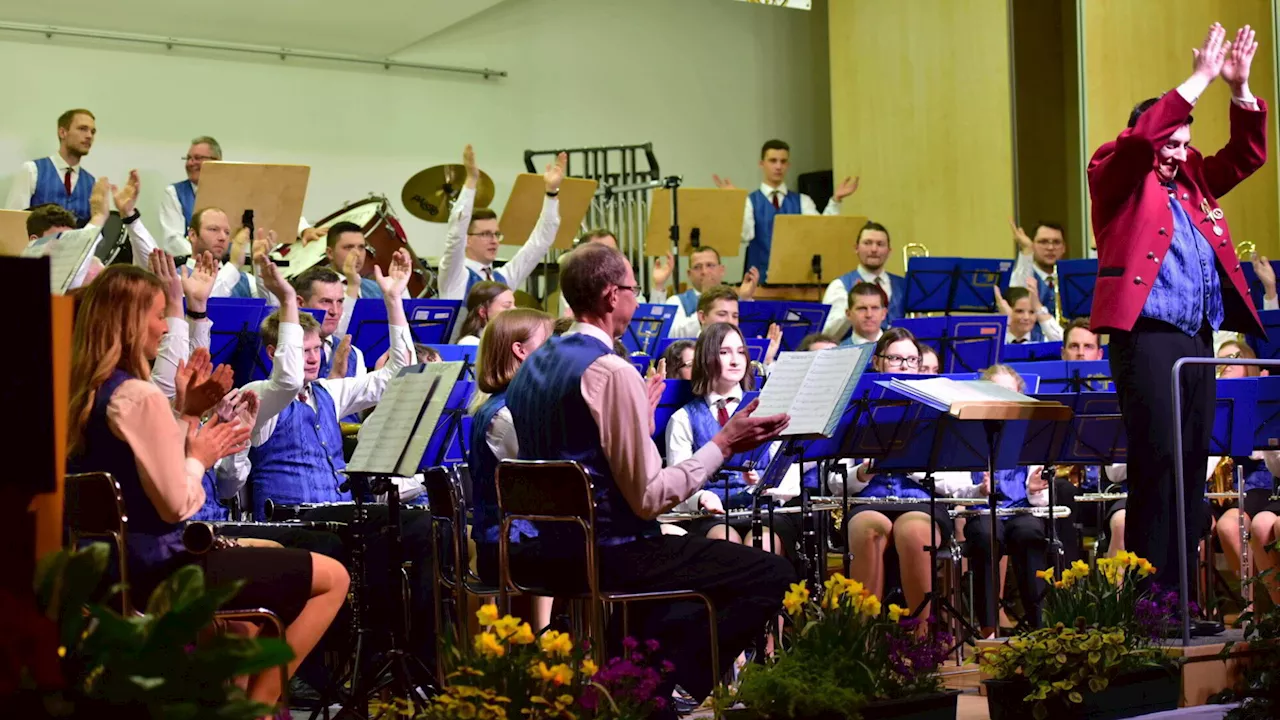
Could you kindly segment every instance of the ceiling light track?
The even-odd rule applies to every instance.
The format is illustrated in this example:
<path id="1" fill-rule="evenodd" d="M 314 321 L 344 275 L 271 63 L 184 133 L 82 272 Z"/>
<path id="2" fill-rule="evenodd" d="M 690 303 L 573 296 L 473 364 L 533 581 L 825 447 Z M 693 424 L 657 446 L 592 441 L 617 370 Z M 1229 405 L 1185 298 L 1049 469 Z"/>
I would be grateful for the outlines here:
<path id="1" fill-rule="evenodd" d="M 380 66 L 385 70 L 398 69 L 478 75 L 486 79 L 508 76 L 507 71 L 491 69 L 409 62 L 392 59 L 324 52 L 233 43 L 115 32 L 9 22 L 0 22 L 0 31 L 43 35 L 50 40 L 57 36 L 92 39 L 163 47 L 170 50 L 177 48 L 195 49 L 278 57 L 282 61 L 292 58 L 370 66 Z"/>

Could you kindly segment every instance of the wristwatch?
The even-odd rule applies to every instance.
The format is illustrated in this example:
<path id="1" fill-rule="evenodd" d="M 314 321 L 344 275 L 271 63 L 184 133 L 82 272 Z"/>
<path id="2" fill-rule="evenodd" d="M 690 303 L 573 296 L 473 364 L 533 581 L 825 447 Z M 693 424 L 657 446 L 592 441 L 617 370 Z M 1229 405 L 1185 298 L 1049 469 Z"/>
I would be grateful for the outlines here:
<path id="1" fill-rule="evenodd" d="M 140 218 L 141 214 L 139 210 L 136 207 L 129 216 L 122 218 L 122 224 L 128 225 L 136 221 Z"/>
<path id="2" fill-rule="evenodd" d="M 190 318 L 194 319 L 199 320 L 207 319 L 208 315 L 207 312 L 199 312 L 188 309 L 185 311 L 185 315 Z"/>

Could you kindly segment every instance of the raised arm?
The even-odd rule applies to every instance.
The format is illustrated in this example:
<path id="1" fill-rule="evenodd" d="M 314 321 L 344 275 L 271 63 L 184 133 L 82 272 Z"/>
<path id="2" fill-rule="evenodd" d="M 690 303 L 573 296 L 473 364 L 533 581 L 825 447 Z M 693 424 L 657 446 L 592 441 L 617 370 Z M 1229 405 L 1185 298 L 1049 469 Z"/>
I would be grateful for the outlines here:
<path id="1" fill-rule="evenodd" d="M 519 287 L 530 275 L 553 245 L 560 226 L 560 216 L 558 198 L 559 189 L 567 172 L 567 153 L 560 153 L 557 157 L 555 163 L 547 165 L 544 172 L 544 184 L 546 195 L 539 219 L 529 238 L 516 254 L 502 267 L 502 275 L 506 278 L 508 286 L 514 289 Z"/>
<path id="2" fill-rule="evenodd" d="M 1253 29 L 1247 25 L 1238 30 L 1221 69 L 1221 76 L 1231 89 L 1232 100 L 1229 112 L 1230 132 L 1227 144 L 1216 154 L 1204 158 L 1204 174 L 1211 194 L 1216 198 L 1222 197 L 1240 182 L 1265 164 L 1267 152 L 1266 106 L 1252 95 L 1248 83 L 1252 60 L 1258 47 Z"/>
<path id="3" fill-rule="evenodd" d="M 440 299 L 455 300 L 465 300 L 467 279 L 467 272 L 465 261 L 466 238 L 471 219 L 479 175 L 474 151 L 471 145 L 464 147 L 463 162 L 466 172 L 466 182 L 452 206 L 446 240 L 445 249 L 440 261 L 437 287 Z"/>
<path id="4" fill-rule="evenodd" d="M 267 288 L 281 300 L 277 342 L 274 349 L 272 371 L 267 380 L 248 384 L 246 388 L 254 390 L 259 397 L 259 410 L 255 423 L 255 444 L 259 444 L 270 436 L 261 437 L 264 431 L 274 429 L 275 417 L 293 402 L 305 384 L 303 349 L 303 333 L 300 325 L 296 293 L 292 287 L 282 276 L 278 267 L 269 261 L 264 252 L 254 256 L 255 272 L 263 277 Z"/>

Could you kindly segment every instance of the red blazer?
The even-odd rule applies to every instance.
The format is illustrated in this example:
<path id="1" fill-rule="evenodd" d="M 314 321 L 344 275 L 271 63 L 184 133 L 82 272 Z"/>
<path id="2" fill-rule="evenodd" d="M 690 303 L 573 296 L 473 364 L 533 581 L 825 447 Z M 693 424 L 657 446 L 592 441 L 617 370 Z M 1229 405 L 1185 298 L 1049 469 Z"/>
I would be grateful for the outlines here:
<path id="1" fill-rule="evenodd" d="M 1141 115 L 1135 127 L 1124 130 L 1115 141 L 1102 145 L 1094 154 L 1087 168 L 1092 220 L 1099 262 L 1098 274 L 1090 321 L 1095 331 L 1133 329 L 1172 241 L 1173 222 L 1168 189 L 1161 185 L 1153 170 L 1157 152 L 1191 113 L 1193 107 L 1174 89 Z M 1223 150 L 1207 158 L 1191 146 L 1175 180 L 1177 198 L 1214 250 L 1224 273 L 1220 273 L 1225 315 L 1222 329 L 1264 335 L 1256 309 L 1252 302 L 1225 217 L 1216 223 L 1224 230 L 1220 236 L 1213 232 L 1213 223 L 1201 207 L 1206 198 L 1211 208 L 1218 208 L 1217 200 L 1263 165 L 1266 159 L 1266 103 L 1257 99 L 1258 110 L 1247 110 L 1232 103 L 1230 110 L 1230 138 Z"/>

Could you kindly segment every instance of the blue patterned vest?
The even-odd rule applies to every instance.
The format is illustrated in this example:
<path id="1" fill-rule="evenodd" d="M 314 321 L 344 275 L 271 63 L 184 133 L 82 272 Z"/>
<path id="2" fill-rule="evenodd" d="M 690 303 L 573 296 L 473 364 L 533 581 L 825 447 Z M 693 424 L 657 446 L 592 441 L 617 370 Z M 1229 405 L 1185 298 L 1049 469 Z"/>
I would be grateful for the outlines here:
<path id="1" fill-rule="evenodd" d="M 789 191 L 781 201 L 779 209 L 775 209 L 770 198 L 757 189 L 748 196 L 752 209 L 754 220 L 754 236 L 747 247 L 744 268 L 757 267 L 762 284 L 767 281 L 767 273 L 770 257 L 774 217 L 779 214 L 801 214 L 801 195 L 797 192 Z"/>
<path id="2" fill-rule="evenodd" d="M 360 298 L 367 299 L 376 299 L 380 300 L 384 297 L 376 281 L 370 278 L 361 277 Z"/>
<path id="3" fill-rule="evenodd" d="M 600 443 L 599 429 L 581 393 L 581 378 L 589 366 L 599 358 L 613 353 L 613 349 L 585 334 L 574 334 L 565 337 L 551 338 L 525 361 L 506 391 L 507 405 L 511 410 L 517 434 L 520 459 L 545 459 L 577 461 L 582 464 L 592 481 L 596 506 L 597 538 L 601 544 L 612 545 L 661 534 L 657 521 L 639 519 L 614 482 L 607 457 Z M 547 528 L 539 528 L 544 537 L 550 534 Z"/>
<path id="4" fill-rule="evenodd" d="M 1038 323 L 1032 326 L 1032 328 L 1030 332 L 1022 342 L 1033 343 L 1041 343 L 1046 341 L 1043 331 Z"/>
<path id="5" fill-rule="evenodd" d="M 867 486 L 857 493 L 855 497 L 875 497 L 882 498 L 893 497 L 905 499 L 929 500 L 929 493 L 925 488 L 909 476 L 903 473 L 878 473 L 872 476 Z"/>
<path id="6" fill-rule="evenodd" d="M 472 269 L 467 267 L 468 277 L 466 288 L 463 299 L 465 304 L 466 295 L 468 295 L 475 284 L 484 281 L 484 276 Z M 495 269 L 492 271 L 493 277 L 493 281 L 502 283 L 510 286 L 504 275 L 499 271 Z M 380 293 L 377 297 L 381 297 Z"/>
<path id="7" fill-rule="evenodd" d="M 700 297 L 696 290 L 690 288 L 675 296 L 678 300 L 686 316 L 693 317 L 696 313 Z"/>
<path id="8" fill-rule="evenodd" d="M 1015 469 L 997 470 L 995 480 L 995 491 L 999 493 L 998 506 L 1002 508 L 1025 507 L 1031 507 L 1026 493 L 1027 470 L 1024 466 Z M 983 473 L 975 471 L 972 475 L 974 484 L 979 485 L 982 481 Z"/>
<path id="9" fill-rule="evenodd" d="M 34 161 L 37 171 L 37 179 L 29 205 L 30 209 L 45 204 L 56 204 L 73 213 L 81 225 L 85 225 L 90 217 L 90 199 L 95 181 L 95 177 L 82 168 L 79 171 L 75 186 L 69 196 L 65 188 L 64 177 L 60 175 L 55 165 L 47 156 Z"/>
<path id="10" fill-rule="evenodd" d="M 472 421 L 468 458 L 472 487 L 472 503 L 473 519 L 471 538 L 477 543 L 497 544 L 500 534 L 498 506 L 496 494 L 496 471 L 499 460 L 490 449 L 486 440 L 488 430 L 498 412 L 507 405 L 504 391 L 490 397 L 476 412 Z M 537 537 L 538 531 L 529 521 L 516 519 L 513 523 L 509 539 L 513 542 L 519 542 L 522 537 Z"/>
<path id="11" fill-rule="evenodd" d="M 743 472 L 731 470 L 721 470 L 706 482 L 703 489 L 711 491 L 720 497 L 726 509 L 749 507 L 751 503 L 751 498 L 747 491 L 749 487 Z M 720 431 L 721 427 L 706 398 L 695 398 L 683 407 L 689 417 L 693 440 L 693 446 L 695 450 L 705 445 Z M 770 453 L 767 447 L 756 462 L 757 472 L 761 473 L 769 461 Z M 729 459 L 725 464 L 730 466 L 742 463 L 743 458 L 735 457 Z"/>
<path id="12" fill-rule="evenodd" d="M 248 454 L 252 464 L 249 480 L 255 520 L 265 520 L 264 505 L 268 498 L 278 504 L 289 504 L 351 501 L 351 493 L 338 490 L 346 478 L 338 472 L 345 469 L 342 438 L 333 399 L 319 381 L 308 386 L 316 402 L 317 410 L 313 411 L 308 404 L 295 400 L 278 415 L 275 430 L 269 439 L 260 446 L 251 448 Z"/>
<path id="13" fill-rule="evenodd" d="M 1169 201 L 1173 226 L 1173 237 L 1141 312 L 1141 316 L 1166 322 L 1177 327 L 1190 336 L 1195 336 L 1206 322 L 1215 331 L 1220 328 L 1224 317 L 1224 309 L 1216 256 L 1209 242 L 1199 231 L 1176 195 L 1171 195 Z M 1176 192 L 1176 186 L 1171 185 L 1171 192 Z"/>
<path id="14" fill-rule="evenodd" d="M 321 349 L 321 362 L 318 374 L 319 378 L 328 378 L 332 365 L 332 351 L 330 346 L 322 342 Z M 348 356 L 346 378 L 356 377 L 359 365 L 363 359 L 356 347 L 352 346 Z M 363 421 L 357 412 L 340 418 L 340 422 L 359 423 Z M 340 341 L 335 334 L 331 347 L 336 347 Z"/>
<path id="15" fill-rule="evenodd" d="M 905 305 L 906 283 L 904 278 L 886 273 L 883 277 L 887 278 L 890 296 L 885 320 L 882 324 L 882 328 L 886 329 L 890 327 L 894 321 L 905 317 Z M 846 296 L 858 282 L 864 281 L 861 275 L 856 268 L 838 278 L 844 285 Z"/>
<path id="16" fill-rule="evenodd" d="M 216 478 L 216 471 L 213 467 L 204 472 L 202 483 L 205 493 L 205 501 L 202 507 L 189 519 L 190 521 L 223 522 L 229 519 L 229 510 L 219 502 Z"/>
<path id="17" fill-rule="evenodd" d="M 82 451 L 68 460 L 68 472 L 109 472 L 120 485 L 128 518 L 128 528 L 126 549 L 128 566 L 141 586 L 149 586 L 160 580 L 171 568 L 170 560 L 185 550 L 181 539 L 183 523 L 169 523 L 162 519 L 144 489 L 138 473 L 135 456 L 128 444 L 113 433 L 107 419 L 107 409 L 115 392 L 126 381 L 135 378 L 118 368 L 97 390 L 89 418 L 84 428 Z"/>
<path id="18" fill-rule="evenodd" d="M 185 226 L 189 228 L 194 209 L 196 194 L 196 188 L 189 180 L 185 180 L 172 185 L 183 212 L 185 222 Z"/>

